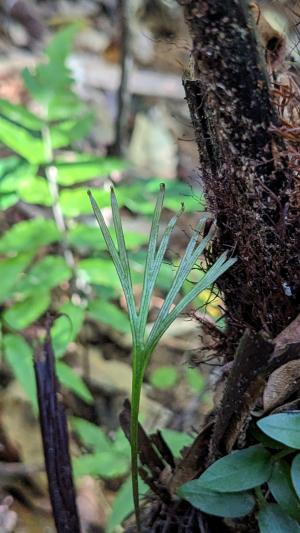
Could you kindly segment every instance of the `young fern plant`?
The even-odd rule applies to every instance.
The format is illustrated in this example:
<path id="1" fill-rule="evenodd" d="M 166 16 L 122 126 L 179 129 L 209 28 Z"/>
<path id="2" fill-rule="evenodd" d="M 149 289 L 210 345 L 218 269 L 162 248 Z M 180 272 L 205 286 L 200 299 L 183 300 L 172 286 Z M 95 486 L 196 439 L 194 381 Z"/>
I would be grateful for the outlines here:
<path id="1" fill-rule="evenodd" d="M 100 210 L 91 193 L 88 192 L 94 213 L 120 280 L 126 300 L 132 335 L 132 381 L 130 435 L 132 470 L 132 488 L 137 528 L 140 532 L 139 500 L 138 491 L 138 420 L 141 390 L 145 371 L 152 355 L 160 339 L 172 323 L 186 307 L 198 294 L 212 285 L 237 259 L 232 258 L 228 259 L 226 253 L 222 254 L 206 273 L 180 301 L 174 304 L 175 300 L 196 262 L 212 238 L 213 229 L 198 243 L 200 235 L 207 217 L 203 214 L 194 230 L 177 270 L 166 298 L 148 336 L 146 334 L 147 321 L 151 299 L 157 278 L 166 252 L 170 237 L 182 210 L 170 219 L 159 243 L 158 238 L 165 191 L 165 186 L 161 184 L 154 212 L 149 239 L 145 266 L 143 287 L 140 305 L 138 310 L 134 298 L 130 267 L 124 237 L 119 209 L 114 189 L 111 187 L 111 202 L 113 222 L 117 240 L 116 248 Z"/>

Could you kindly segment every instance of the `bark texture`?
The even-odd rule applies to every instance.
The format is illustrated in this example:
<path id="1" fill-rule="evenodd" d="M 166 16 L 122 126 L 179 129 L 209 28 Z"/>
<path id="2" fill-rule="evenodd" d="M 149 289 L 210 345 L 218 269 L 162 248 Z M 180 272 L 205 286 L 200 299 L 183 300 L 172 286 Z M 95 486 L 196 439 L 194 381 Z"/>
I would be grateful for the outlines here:
<path id="1" fill-rule="evenodd" d="M 210 461 L 231 450 L 241 436 L 245 423 L 263 390 L 264 383 L 271 371 L 270 362 L 274 348 L 271 342 L 299 314 L 300 294 L 299 243 L 300 229 L 299 208 L 295 207 L 294 197 L 297 173 L 290 164 L 289 151 L 284 139 L 277 133 L 281 125 L 270 91 L 270 82 L 265 57 L 257 39 L 255 22 L 247 0 L 184 0 L 185 16 L 193 36 L 193 67 L 183 80 L 199 152 L 201 174 L 209 207 L 217 219 L 218 233 L 210 259 L 214 261 L 221 251 L 228 250 L 239 258 L 236 264 L 219 282 L 225 298 L 229 328 L 223 354 L 234 361 L 216 417 L 210 445 Z M 291 357 L 295 359 L 300 353 L 296 350 Z"/>
<path id="2" fill-rule="evenodd" d="M 193 36 L 193 71 L 187 74 L 184 85 L 196 136 L 200 159 L 200 172 L 206 193 L 208 206 L 215 215 L 220 234 L 215 244 L 211 260 L 226 249 L 239 258 L 238 263 L 222 279 L 220 284 L 225 297 L 230 328 L 228 357 L 231 357 L 245 327 L 250 327 L 257 331 L 264 330 L 272 339 L 299 313 L 299 214 L 291 207 L 294 185 L 293 172 L 289 169 L 287 149 L 282 138 L 274 133 L 274 129 L 279 123 L 269 92 L 270 86 L 264 58 L 256 38 L 255 23 L 246 0 L 187 0 L 181 3 L 185 5 L 185 16 Z"/>
<path id="3" fill-rule="evenodd" d="M 76 496 L 72 473 L 72 468 L 69 450 L 69 442 L 66 416 L 64 407 L 59 396 L 59 386 L 55 371 L 55 357 L 51 340 L 50 329 L 53 323 L 53 319 L 48 317 L 46 327 L 46 336 L 44 344 L 36 355 L 34 362 L 39 410 L 39 416 L 45 463 L 48 482 L 49 493 L 55 525 L 57 533 L 82 533 L 76 503 Z"/>

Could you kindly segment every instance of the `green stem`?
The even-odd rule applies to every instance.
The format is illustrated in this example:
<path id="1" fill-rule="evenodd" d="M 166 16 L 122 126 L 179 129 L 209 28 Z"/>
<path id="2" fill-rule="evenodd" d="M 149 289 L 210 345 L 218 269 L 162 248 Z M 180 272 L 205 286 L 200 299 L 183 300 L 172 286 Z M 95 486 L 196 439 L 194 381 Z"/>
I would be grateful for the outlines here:
<path id="1" fill-rule="evenodd" d="M 256 487 L 255 490 L 255 494 L 258 505 L 260 508 L 266 506 L 267 503 L 262 490 L 261 487 Z"/>
<path id="2" fill-rule="evenodd" d="M 49 126 L 45 124 L 42 134 L 44 146 L 46 163 L 45 169 L 45 173 L 48 184 L 49 190 L 52 200 L 52 209 L 54 220 L 61 236 L 61 243 L 63 252 L 66 262 L 71 269 L 75 277 L 75 260 L 72 251 L 69 249 L 67 239 L 67 229 L 64 217 L 59 200 L 59 191 L 57 181 L 57 169 L 53 164 L 53 151 Z"/>
<path id="3" fill-rule="evenodd" d="M 132 481 L 132 488 L 135 514 L 136 520 L 137 532 L 140 533 L 141 529 L 139 502 L 138 470 L 138 418 L 140 402 L 141 391 L 143 379 L 143 369 L 141 363 L 144 358 L 144 353 L 137 350 L 135 350 L 132 359 L 133 364 L 132 385 L 131 407 L 130 428 L 131 459 Z"/>
<path id="4" fill-rule="evenodd" d="M 276 462 L 277 461 L 284 457 L 293 453 L 295 453 L 295 449 L 291 448 L 287 448 L 280 451 L 272 456 L 272 462 Z"/>

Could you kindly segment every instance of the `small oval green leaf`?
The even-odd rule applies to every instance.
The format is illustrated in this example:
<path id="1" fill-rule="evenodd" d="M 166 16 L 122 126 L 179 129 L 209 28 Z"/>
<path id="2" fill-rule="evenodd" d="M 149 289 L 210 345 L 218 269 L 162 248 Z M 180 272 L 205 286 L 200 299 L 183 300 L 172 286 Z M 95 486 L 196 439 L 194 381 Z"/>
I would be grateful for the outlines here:
<path id="1" fill-rule="evenodd" d="M 33 353 L 32 349 L 22 336 L 7 334 L 3 338 L 4 357 L 10 366 L 16 378 L 34 407 L 37 408 L 36 385 L 33 366 Z"/>
<path id="2" fill-rule="evenodd" d="M 262 444 L 265 448 L 270 448 L 276 450 L 280 450 L 286 447 L 285 446 L 285 445 L 273 439 L 261 431 L 256 424 L 251 425 L 250 430 L 251 434 L 255 439 L 257 441 Z"/>
<path id="3" fill-rule="evenodd" d="M 112 172 L 124 170 L 126 164 L 119 159 L 110 157 L 103 158 L 99 157 L 86 156 L 82 156 L 76 161 L 58 161 L 54 163 L 57 169 L 57 180 L 60 185 L 68 186 L 95 178 L 105 178 L 111 174 Z"/>
<path id="4" fill-rule="evenodd" d="M 72 273 L 70 269 L 63 258 L 59 256 L 50 255 L 43 258 L 32 267 L 29 272 L 22 276 L 18 283 L 16 284 L 14 292 L 17 293 L 21 293 L 23 297 L 34 293 L 42 287 L 44 291 L 50 290 L 59 285 L 70 278 Z"/>
<path id="5" fill-rule="evenodd" d="M 291 468 L 291 476 L 293 485 L 296 492 L 298 496 L 299 499 L 300 497 L 300 454 L 297 454 L 295 458 L 293 460 Z"/>
<path id="6" fill-rule="evenodd" d="M 245 492 L 235 493 L 223 493 L 215 492 L 203 487 L 199 479 L 188 482 L 178 490 L 178 495 L 189 502 L 195 507 L 208 514 L 231 518 L 235 518 L 243 516 L 251 512 L 254 507 L 255 503 L 254 497 L 249 493 Z"/>
<path id="7" fill-rule="evenodd" d="M 264 418 L 257 422 L 258 427 L 265 433 L 272 438 L 281 442 L 287 446 L 298 449 L 300 449 L 300 412 L 290 412 L 288 413 L 280 413 L 268 416 Z"/>
<path id="8" fill-rule="evenodd" d="M 109 302 L 98 299 L 90 302 L 88 309 L 88 315 L 93 319 L 99 322 L 110 326 L 117 331 L 126 334 L 130 333 L 130 324 L 127 315 L 120 309 L 115 305 Z"/>
<path id="9" fill-rule="evenodd" d="M 111 260 L 109 260 L 98 258 L 90 258 L 81 260 L 78 265 L 78 271 L 89 283 L 96 284 L 113 287 L 120 291 L 121 287 L 119 279 L 117 273 L 113 264 Z"/>
<path id="10" fill-rule="evenodd" d="M 63 214 L 66 216 L 75 217 L 81 215 L 88 214 L 89 216 L 91 210 L 90 203 L 86 193 L 86 188 L 79 188 L 77 189 L 66 189 L 61 192 L 60 197 L 60 204 L 62 208 Z M 109 207 L 109 197 L 110 199 L 109 191 L 103 190 L 92 190 L 93 194 L 97 200 L 101 203 L 102 207 Z"/>
<path id="11" fill-rule="evenodd" d="M 47 181 L 43 178 L 39 176 L 32 176 L 25 180 L 19 188 L 18 192 L 21 199 L 27 203 L 41 205 L 50 207 L 54 203 L 50 193 L 49 188 Z"/>
<path id="12" fill-rule="evenodd" d="M 186 379 L 190 387 L 194 393 L 196 393 L 200 394 L 203 390 L 205 386 L 205 379 L 201 373 L 195 368 L 187 368 L 186 371 Z"/>
<path id="13" fill-rule="evenodd" d="M 32 260 L 33 256 L 32 254 L 18 254 L 18 256 L 6 258 L 0 260 L 0 277 L 1 281 L 0 288 L 0 303 L 9 298 L 10 298 L 13 293 L 17 277 L 26 269 Z"/>
<path id="14" fill-rule="evenodd" d="M 161 366 L 153 371 L 150 375 L 150 383 L 158 389 L 166 390 L 174 387 L 177 382 L 179 377 L 176 369 L 172 366 Z"/>
<path id="15" fill-rule="evenodd" d="M 296 521 L 291 518 L 283 511 L 279 505 L 275 504 L 269 504 L 262 508 L 261 508 L 258 514 L 258 521 L 259 525 L 260 533 L 300 533 L 300 528 Z"/>
<path id="16" fill-rule="evenodd" d="M 118 454 L 112 451 L 107 452 L 98 452 L 94 454 L 86 454 L 73 460 L 73 464 L 75 477 L 86 475 L 89 475 L 95 477 L 101 477 L 105 479 L 109 479 L 123 476 L 129 471 L 130 465 L 130 459 L 122 454 Z"/>
<path id="17" fill-rule="evenodd" d="M 180 457 L 182 449 L 191 445 L 193 441 L 192 437 L 186 433 L 181 432 L 169 429 L 162 429 L 161 432 L 163 438 L 170 449 L 172 453 L 176 458 Z"/>
<path id="18" fill-rule="evenodd" d="M 271 474 L 272 470 L 271 454 L 261 445 L 256 445 L 245 449 L 235 451 L 213 463 L 200 477 L 198 480 L 202 488 L 205 488 L 219 492 L 238 492 L 259 486 L 268 480 Z"/>
<path id="19" fill-rule="evenodd" d="M 57 375 L 61 383 L 68 389 L 75 393 L 79 397 L 87 403 L 93 403 L 93 398 L 89 390 L 85 384 L 80 376 L 76 374 L 74 370 L 66 364 L 61 361 L 57 361 L 56 366 Z"/>
<path id="20" fill-rule="evenodd" d="M 283 510 L 296 520 L 300 521 L 300 502 L 294 489 L 291 478 L 290 467 L 284 460 L 274 463 L 273 469 L 271 477 L 268 483 L 269 488 L 274 498 Z"/>
<path id="21" fill-rule="evenodd" d="M 87 447 L 91 448 L 96 451 L 101 452 L 111 452 L 112 443 L 100 427 L 82 418 L 72 417 L 71 420 L 71 426 L 76 432 L 79 436 L 81 440 Z"/>
<path id="22" fill-rule="evenodd" d="M 7 254 L 35 250 L 41 246 L 45 246 L 60 239 L 60 235 L 54 221 L 50 220 L 38 218 L 35 219 L 23 221 L 13 225 L 0 239 L 0 252 Z"/>
<path id="23" fill-rule="evenodd" d="M 9 309 L 4 312 L 3 317 L 5 322 L 12 328 L 16 330 L 20 330 L 24 329 L 30 325 L 38 319 L 48 308 L 51 302 L 51 298 L 49 292 L 41 291 L 37 291 L 24 300 L 16 303 Z"/>

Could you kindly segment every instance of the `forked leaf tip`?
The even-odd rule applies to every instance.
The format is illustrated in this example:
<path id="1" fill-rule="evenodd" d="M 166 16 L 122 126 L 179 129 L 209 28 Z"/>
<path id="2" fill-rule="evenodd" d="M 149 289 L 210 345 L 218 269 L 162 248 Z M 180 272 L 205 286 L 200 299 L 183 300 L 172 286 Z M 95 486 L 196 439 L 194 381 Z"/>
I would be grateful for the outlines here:
<path id="1" fill-rule="evenodd" d="M 239 257 L 231 257 L 227 260 L 231 262 L 231 265 L 235 264 L 237 262 L 238 258 Z"/>
<path id="2" fill-rule="evenodd" d="M 112 186 L 110 186 L 111 203 L 112 207 L 112 209 L 114 205 L 117 204 L 117 199 L 114 187 Z"/>

